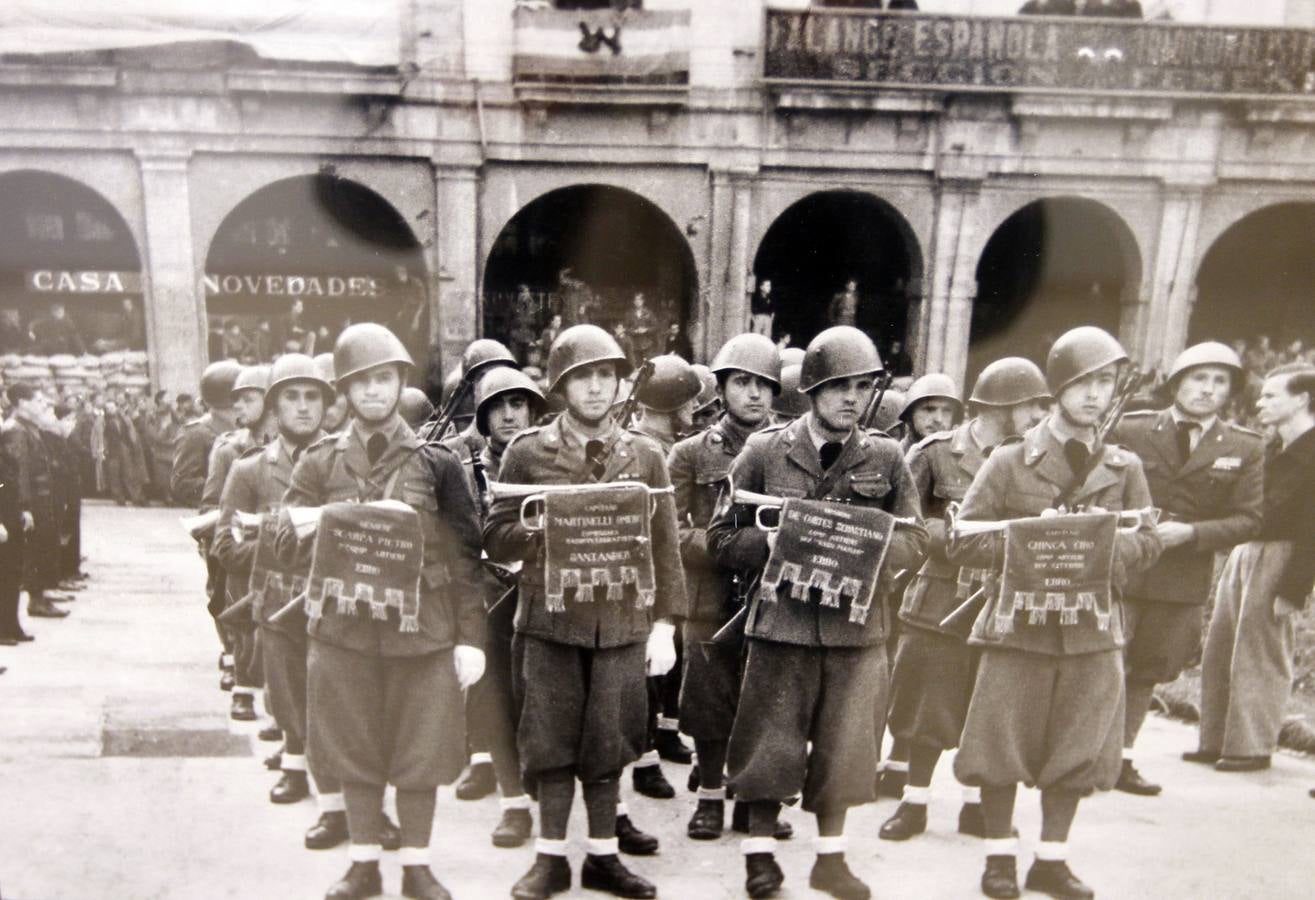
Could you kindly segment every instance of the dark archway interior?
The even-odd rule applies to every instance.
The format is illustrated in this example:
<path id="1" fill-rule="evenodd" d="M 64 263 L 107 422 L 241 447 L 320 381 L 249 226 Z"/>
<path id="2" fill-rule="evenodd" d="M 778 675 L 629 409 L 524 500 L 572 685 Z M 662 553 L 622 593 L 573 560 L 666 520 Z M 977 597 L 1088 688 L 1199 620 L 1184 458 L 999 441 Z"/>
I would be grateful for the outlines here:
<path id="1" fill-rule="evenodd" d="M 1198 296 L 1189 327 L 1189 343 L 1207 340 L 1251 340 L 1268 335 L 1277 350 L 1299 337 L 1309 348 L 1315 336 L 1315 203 L 1285 203 L 1252 213 L 1230 227 L 1207 251 L 1197 275 Z"/>
<path id="2" fill-rule="evenodd" d="M 884 355 L 894 341 L 905 341 L 911 299 L 916 299 L 921 279 L 921 258 L 905 222 L 890 205 L 871 195 L 850 191 L 828 191 L 808 196 L 789 207 L 768 229 L 755 256 L 753 271 L 757 284 L 770 279 L 777 309 L 773 329 L 776 338 L 789 334 L 793 345 L 804 347 L 817 333 L 832 324 L 830 310 L 833 297 L 844 290 L 847 279 L 855 279 L 860 300 L 855 324 L 871 335 Z"/>
<path id="3" fill-rule="evenodd" d="M 123 217 L 104 197 L 78 181 L 51 173 L 25 170 L 0 174 L 0 306 L 5 322 L 1 352 L 63 352 L 66 348 L 31 346 L 25 338 L 31 323 L 48 317 L 52 304 L 62 303 L 86 349 L 144 349 L 146 336 L 141 308 L 140 256 L 134 239 Z M 126 329 L 122 314 L 123 298 L 132 299 L 135 309 Z"/>
<path id="4" fill-rule="evenodd" d="M 1064 331 L 1080 325 L 1096 325 L 1118 335 L 1122 299 L 1126 288 L 1137 283 L 1139 264 L 1132 235 L 1116 215 L 1097 202 L 1076 198 L 1055 198 L 1032 202 L 1012 215 L 994 232 L 984 249 L 977 268 L 977 291 L 971 320 L 968 383 L 991 361 L 1007 355 L 1026 356 L 1043 366 L 1049 346 Z"/>
<path id="5" fill-rule="evenodd" d="M 423 252 L 412 230 L 396 209 L 376 193 L 357 183 L 331 175 L 293 177 L 260 189 L 238 204 L 222 221 L 207 255 L 205 274 L 211 357 L 234 356 L 266 360 L 287 349 L 315 353 L 330 350 L 341 328 L 354 321 L 378 321 L 390 326 L 405 342 L 421 368 L 429 351 L 428 295 Z"/>
<path id="6" fill-rule="evenodd" d="M 523 360 L 535 352 L 533 344 L 554 313 L 562 314 L 564 326 L 588 321 L 610 330 L 618 323 L 625 323 L 635 294 L 644 293 L 646 306 L 655 316 L 661 331 L 675 321 L 684 331 L 697 290 L 697 272 L 691 250 L 683 235 L 663 211 L 637 194 L 607 185 L 584 185 L 558 189 L 540 197 L 521 209 L 499 233 L 486 264 L 483 285 L 484 334 L 508 343 Z"/>

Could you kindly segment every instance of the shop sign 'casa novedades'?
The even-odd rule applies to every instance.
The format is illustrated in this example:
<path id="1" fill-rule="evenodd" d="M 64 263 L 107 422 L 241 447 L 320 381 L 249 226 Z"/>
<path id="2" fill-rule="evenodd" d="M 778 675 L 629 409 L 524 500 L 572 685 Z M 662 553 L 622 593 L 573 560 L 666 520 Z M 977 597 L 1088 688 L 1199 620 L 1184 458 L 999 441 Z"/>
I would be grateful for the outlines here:
<path id="1" fill-rule="evenodd" d="M 372 276 L 358 275 L 352 276 L 281 274 L 251 274 L 247 275 L 206 273 L 203 277 L 203 284 L 208 296 L 231 296 L 235 295 L 281 297 L 335 297 L 368 298 L 382 295 L 379 280 Z"/>
<path id="2" fill-rule="evenodd" d="M 36 293 L 79 294 L 140 294 L 142 289 L 140 272 L 84 270 L 36 270 L 25 273 L 27 290 Z"/>

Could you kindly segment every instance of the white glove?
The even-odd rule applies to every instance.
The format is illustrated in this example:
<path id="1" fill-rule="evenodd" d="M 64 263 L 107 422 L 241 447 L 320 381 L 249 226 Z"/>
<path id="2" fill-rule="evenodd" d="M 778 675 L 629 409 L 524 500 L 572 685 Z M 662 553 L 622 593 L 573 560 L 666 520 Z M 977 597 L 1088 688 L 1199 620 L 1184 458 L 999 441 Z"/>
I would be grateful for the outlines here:
<path id="1" fill-rule="evenodd" d="M 665 675 L 674 667 L 676 660 L 674 639 L 675 625 L 669 622 L 659 621 L 653 624 L 647 644 L 646 650 L 647 672 L 649 678 Z"/>
<path id="2" fill-rule="evenodd" d="M 464 690 L 476 684 L 484 674 L 486 662 L 485 653 L 480 649 L 466 645 L 457 645 L 454 649 L 454 665 L 460 687 Z"/>
<path id="3" fill-rule="evenodd" d="M 32 513 L 28 511 L 23 511 L 21 517 L 23 530 L 25 533 L 30 532 L 34 529 L 34 519 Z"/>
<path id="4" fill-rule="evenodd" d="M 4 526 L 0 524 L 0 543 L 6 543 L 8 540 L 8 533 Z"/>

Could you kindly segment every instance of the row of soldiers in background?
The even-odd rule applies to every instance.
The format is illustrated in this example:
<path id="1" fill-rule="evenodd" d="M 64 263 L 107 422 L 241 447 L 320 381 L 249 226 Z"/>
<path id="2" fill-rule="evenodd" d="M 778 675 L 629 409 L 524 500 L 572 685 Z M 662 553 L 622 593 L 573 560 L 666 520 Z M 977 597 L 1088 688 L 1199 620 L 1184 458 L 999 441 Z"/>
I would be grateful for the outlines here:
<path id="1" fill-rule="evenodd" d="M 23 628 L 18 617 L 21 593 L 27 592 L 27 616 L 42 618 L 63 618 L 69 613 L 55 604 L 72 601 L 87 577 L 81 570 L 81 498 L 79 465 L 69 437 L 72 426 L 71 416 L 60 417 L 45 393 L 27 384 L 14 384 L 5 391 L 6 408 L 0 419 L 0 645 L 15 646 L 35 640 Z"/>
<path id="2" fill-rule="evenodd" d="M 869 894 L 844 861 L 844 814 L 904 768 L 903 802 L 881 837 L 903 840 L 924 830 L 931 773 L 941 752 L 961 745 L 955 775 L 982 795 L 960 815 L 960 829 L 985 837 L 987 896 L 1018 896 L 1012 814 L 1017 783 L 1040 785 L 1043 795 L 1042 839 L 1026 886 L 1064 898 L 1092 895 L 1065 865 L 1067 835 L 1081 795 L 1097 788 L 1154 793 L 1119 749 L 1133 743 L 1154 683 L 1175 678 L 1198 643 L 1212 553 L 1257 534 L 1260 438 L 1217 417 L 1241 366 L 1216 344 L 1188 349 L 1169 376 L 1170 408 L 1125 419 L 1119 434 L 1132 449 L 1100 440 L 1127 355 L 1100 329 L 1079 328 L 1055 341 L 1044 374 L 1026 359 L 998 360 L 977 379 L 963 424 L 958 394 L 945 376 L 924 375 L 901 401 L 889 392 L 868 409 L 883 364 L 868 337 L 848 327 L 828 329 L 790 360 L 758 334 L 730 340 L 705 373 L 674 358 L 653 360 L 624 404 L 615 405 L 631 361 L 603 330 L 579 325 L 560 333 L 549 352 L 547 395 L 496 341 L 472 344 L 442 420 L 458 419 L 462 393 L 471 396 L 470 423 L 442 445 L 418 400 L 421 439 L 397 418 L 409 355 L 386 330 L 342 337 L 336 350 L 338 401 L 354 416 L 343 430 L 311 445 L 284 409 L 286 385 L 307 382 L 332 398 L 323 374 L 251 382 L 230 368 L 224 392 L 272 403 L 279 444 L 247 451 L 253 468 L 281 460 L 288 473 L 242 507 L 236 467 L 221 495 L 224 512 L 209 552 L 213 577 L 242 578 L 222 535 L 238 510 L 278 513 L 280 554 L 308 571 L 312 541 L 298 534 L 287 508 L 318 507 L 331 500 L 398 499 L 417 511 L 426 527 L 422 606 L 443 624 L 408 635 L 390 609 L 381 621 L 324 611 L 282 635 L 305 650 L 267 639 L 267 609 L 229 640 L 236 661 L 234 715 L 254 718 L 252 696 L 263 679 L 286 743 L 275 800 L 304 797 L 309 765 L 323 811 L 306 844 L 326 847 L 349 833 L 352 866 L 328 897 L 368 897 L 380 891 L 379 846 L 400 842 L 404 896 L 446 897 L 427 869 L 434 786 L 452 780 L 462 767 L 467 729 L 477 756 L 460 789 L 476 797 L 496 781 L 505 811 L 492 840 L 516 847 L 532 834 L 528 793 L 539 801 L 536 863 L 513 888 L 513 897 L 545 897 L 571 887 L 565 832 L 577 779 L 583 785 L 590 840 L 581 883 L 622 896 L 655 896 L 656 889 L 617 858 L 656 852 L 657 840 L 638 829 L 617 800 L 621 772 L 632 765 L 634 787 L 653 796 L 673 796 L 656 758 L 684 759 L 677 726 L 696 740 L 698 804 L 687 831 L 696 840 L 722 834 L 727 786 L 735 792 L 750 896 L 772 896 L 783 884 L 775 843 L 788 835 L 779 805 L 799 795 L 819 824 L 811 886 L 843 898 Z M 996 521 L 1042 514 L 1061 499 L 1066 509 L 1167 510 L 1164 521 L 1120 530 L 1115 551 L 1115 620 L 1103 626 L 1089 613 L 992 634 L 997 598 L 988 597 L 967 640 L 945 622 L 964 592 L 998 573 L 1004 542 L 999 532 L 960 536 L 940 519 L 950 502 L 962 501 L 962 519 Z M 553 596 L 542 536 L 522 516 L 527 493 L 618 481 L 641 483 L 653 490 L 651 601 L 627 584 L 619 602 Z M 756 588 L 776 538 L 757 527 L 763 494 L 877 508 L 894 519 L 881 569 L 879 613 L 868 617 Z M 875 778 L 890 696 L 890 728 L 908 761 Z M 1217 753 L 1222 769 L 1254 766 L 1259 755 L 1212 747 L 1203 726 L 1203 754 Z M 401 839 L 379 810 L 385 782 L 397 785 Z M 1301 606 L 1311 573 L 1285 574 L 1284 605 Z M 1308 542 L 1315 530 L 1276 522 L 1265 538 Z M 903 445 L 869 425 L 875 418 L 908 429 Z M 222 480 L 226 442 L 211 452 L 209 478 Z M 1179 418 L 1196 422 L 1195 443 L 1177 444 Z M 263 640 L 265 672 L 243 662 Z M 1224 718 L 1249 717 L 1224 696 Z M 1286 393 L 1291 378 L 1282 372 L 1268 393 Z M 231 589 L 211 609 L 240 607 Z M 469 688 L 461 717 L 455 685 Z M 1289 408 L 1309 408 L 1309 388 Z"/>

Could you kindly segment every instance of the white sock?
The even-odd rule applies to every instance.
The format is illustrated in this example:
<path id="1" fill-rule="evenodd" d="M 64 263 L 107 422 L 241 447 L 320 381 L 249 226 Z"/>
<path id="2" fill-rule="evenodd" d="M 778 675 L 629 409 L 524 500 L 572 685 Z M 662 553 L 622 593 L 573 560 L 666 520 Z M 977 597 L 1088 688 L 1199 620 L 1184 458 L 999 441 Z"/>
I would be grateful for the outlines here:
<path id="1" fill-rule="evenodd" d="M 660 762 L 660 758 L 656 750 L 645 752 L 634 764 L 634 768 L 642 768 L 658 766 Z"/>
<path id="2" fill-rule="evenodd" d="M 908 773 L 908 761 L 892 760 L 887 759 L 883 764 L 881 768 L 887 771 L 902 772 Z"/>
<path id="3" fill-rule="evenodd" d="M 398 857 L 400 864 L 404 866 L 428 866 L 430 862 L 430 854 L 429 847 L 413 847 L 403 846 L 399 848 Z"/>
<path id="4" fill-rule="evenodd" d="M 492 764 L 492 759 L 491 754 L 487 752 L 477 752 L 470 755 L 469 761 L 471 766 L 483 764 Z"/>
<path id="5" fill-rule="evenodd" d="M 930 787 L 920 787 L 906 784 L 903 789 L 902 802 L 910 804 L 926 806 L 929 802 L 930 796 Z"/>
<path id="6" fill-rule="evenodd" d="M 665 716 L 658 716 L 657 726 L 658 730 L 679 731 L 679 722 L 678 718 Z"/>
<path id="7" fill-rule="evenodd" d="M 527 810 L 531 808 L 528 795 L 521 794 L 513 797 L 502 797 L 499 801 L 500 809 L 504 811 L 508 810 L 523 809 Z"/>
<path id="8" fill-rule="evenodd" d="M 981 800 L 980 787 L 963 786 L 962 791 L 962 802 L 965 804 L 980 804 Z"/>
<path id="9" fill-rule="evenodd" d="M 982 842 L 986 856 L 1016 856 L 1019 848 L 1019 843 L 1017 838 L 1012 837 L 1003 839 L 987 839 Z"/>
<path id="10" fill-rule="evenodd" d="M 777 842 L 774 837 L 752 837 L 741 840 L 740 844 L 742 854 L 746 855 L 762 853 L 774 854 Z"/>
<path id="11" fill-rule="evenodd" d="M 296 755 L 285 753 L 281 754 L 281 769 L 284 771 L 291 771 L 306 772 L 306 759 L 304 755 Z"/>
<path id="12" fill-rule="evenodd" d="M 698 798 L 701 800 L 720 800 L 724 801 L 726 798 L 726 790 L 724 786 L 717 788 L 708 788 L 698 787 Z"/>
<path id="13" fill-rule="evenodd" d="M 616 813 L 617 817 L 628 816 L 628 806 L 624 800 L 618 800 L 616 807 Z"/>
<path id="14" fill-rule="evenodd" d="M 618 840 L 615 836 L 607 839 L 587 838 L 587 854 L 594 856 L 602 856 L 615 855 L 619 853 Z"/>
<path id="15" fill-rule="evenodd" d="M 1040 841 L 1037 845 L 1035 853 L 1038 860 L 1045 861 L 1063 861 L 1067 859 L 1067 841 Z"/>
<path id="16" fill-rule="evenodd" d="M 535 845 L 536 853 L 541 854 L 559 857 L 565 857 L 566 853 L 567 841 L 564 839 L 560 840 L 556 840 L 540 837 L 536 839 Z"/>
<path id="17" fill-rule="evenodd" d="M 378 862 L 382 854 L 382 847 L 377 844 L 373 844 L 367 845 L 353 843 L 349 845 L 348 853 L 350 862 Z"/>
<path id="18" fill-rule="evenodd" d="M 833 836 L 819 836 L 814 839 L 814 845 L 817 855 L 843 854 L 847 847 L 847 838 L 843 835 L 837 835 Z"/>

